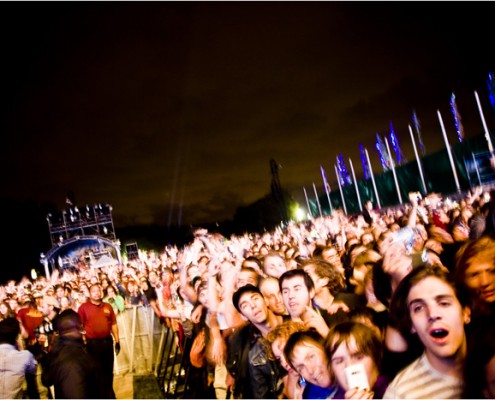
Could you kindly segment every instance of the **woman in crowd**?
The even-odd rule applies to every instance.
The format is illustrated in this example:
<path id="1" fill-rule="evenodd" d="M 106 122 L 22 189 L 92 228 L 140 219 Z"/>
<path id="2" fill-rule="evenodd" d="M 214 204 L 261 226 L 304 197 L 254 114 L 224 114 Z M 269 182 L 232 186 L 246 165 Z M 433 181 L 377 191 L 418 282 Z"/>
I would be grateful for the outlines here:
<path id="1" fill-rule="evenodd" d="M 90 296 L 89 289 L 88 285 L 85 283 L 83 283 L 79 285 L 80 292 L 79 301 L 81 304 L 89 300 Z"/>
<path id="2" fill-rule="evenodd" d="M 147 299 L 143 292 L 140 289 L 137 283 L 134 279 L 129 279 L 126 286 L 124 299 L 125 301 L 126 307 L 129 307 L 137 305 L 148 305 Z"/>
<path id="3" fill-rule="evenodd" d="M 11 308 L 9 302 L 6 300 L 2 300 L 4 301 L 0 302 L 0 320 L 1 320 L 8 318 L 15 318 L 15 313 Z"/>
<path id="4" fill-rule="evenodd" d="M 453 220 L 451 231 L 453 237 L 456 242 L 464 242 L 469 239 L 470 231 L 470 221 L 474 214 L 473 208 L 468 205 L 464 205 L 461 209 L 458 216 Z"/>
<path id="5" fill-rule="evenodd" d="M 347 321 L 336 325 L 332 328 L 325 342 L 325 347 L 328 353 L 331 365 L 331 369 L 339 386 L 339 390 L 335 398 L 370 398 L 381 399 L 387 387 L 388 383 L 387 379 L 380 375 L 380 368 L 382 357 L 382 341 L 376 330 L 355 321 Z M 359 375 L 366 380 L 366 385 L 356 387 L 355 384 L 360 383 L 351 380 L 351 376 L 357 376 Z M 361 372 L 357 371 L 357 367 L 362 367 Z"/>
<path id="6" fill-rule="evenodd" d="M 125 301 L 123 297 L 118 293 L 114 287 L 110 284 L 104 291 L 104 296 L 103 301 L 109 303 L 112 307 L 113 308 L 116 315 L 121 312 L 125 311 Z"/>

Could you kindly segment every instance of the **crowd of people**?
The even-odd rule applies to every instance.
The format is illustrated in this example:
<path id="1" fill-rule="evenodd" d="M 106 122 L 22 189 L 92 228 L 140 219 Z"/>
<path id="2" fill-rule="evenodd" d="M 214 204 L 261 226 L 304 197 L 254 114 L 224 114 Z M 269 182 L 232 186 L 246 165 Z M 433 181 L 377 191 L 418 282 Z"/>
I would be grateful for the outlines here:
<path id="1" fill-rule="evenodd" d="M 1 398 L 113 398 L 113 361 L 120 348 L 116 315 L 135 305 L 151 307 L 161 322 L 190 340 L 191 346 L 181 347 L 190 361 L 189 379 L 194 379 L 197 398 L 361 398 L 495 398 L 495 191 L 479 187 L 454 200 L 434 193 L 424 197 L 410 192 L 407 204 L 382 211 L 367 201 L 361 214 L 349 216 L 340 211 L 302 222 L 291 221 L 269 232 L 228 236 L 197 228 L 194 240 L 184 247 L 168 246 L 160 253 L 140 251 L 140 258 L 106 268 L 54 271 L 51 276 L 9 282 L 0 288 L 0 388 Z"/>

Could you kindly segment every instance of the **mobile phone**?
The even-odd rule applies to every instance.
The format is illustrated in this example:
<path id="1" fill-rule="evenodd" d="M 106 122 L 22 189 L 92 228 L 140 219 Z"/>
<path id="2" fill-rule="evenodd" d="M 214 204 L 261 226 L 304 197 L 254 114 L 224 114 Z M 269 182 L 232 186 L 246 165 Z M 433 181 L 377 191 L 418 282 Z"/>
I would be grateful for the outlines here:
<path id="1" fill-rule="evenodd" d="M 348 385 L 348 389 L 357 388 L 361 390 L 365 389 L 369 389 L 369 385 L 365 369 L 363 363 L 355 364 L 348 367 L 344 370 Z"/>
<path id="2" fill-rule="evenodd" d="M 428 261 L 428 253 L 427 249 L 422 250 L 424 251 L 412 253 L 412 260 L 413 268 L 416 268 L 420 266 L 427 265 Z"/>

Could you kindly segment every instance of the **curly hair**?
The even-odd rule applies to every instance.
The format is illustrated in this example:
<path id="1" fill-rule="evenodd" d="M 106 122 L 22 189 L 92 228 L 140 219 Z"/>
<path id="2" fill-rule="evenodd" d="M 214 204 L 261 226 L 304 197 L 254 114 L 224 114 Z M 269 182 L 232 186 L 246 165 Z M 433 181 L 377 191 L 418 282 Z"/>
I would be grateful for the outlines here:
<path id="1" fill-rule="evenodd" d="M 287 340 L 293 332 L 305 331 L 308 330 L 304 323 L 292 320 L 288 320 L 276 326 L 268 332 L 266 339 L 267 349 L 267 355 L 270 360 L 275 360 L 272 350 L 271 346 L 277 339 L 281 338 Z"/>

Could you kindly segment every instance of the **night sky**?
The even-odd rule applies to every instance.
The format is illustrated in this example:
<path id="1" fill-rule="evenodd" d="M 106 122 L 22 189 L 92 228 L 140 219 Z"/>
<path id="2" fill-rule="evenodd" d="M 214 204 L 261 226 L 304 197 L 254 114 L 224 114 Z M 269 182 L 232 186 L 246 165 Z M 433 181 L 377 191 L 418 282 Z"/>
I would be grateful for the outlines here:
<path id="1" fill-rule="evenodd" d="M 77 2 L 1 2 L 0 7 L 0 128 L 2 143 L 0 147 L 1 197 L 24 201 L 51 202 L 63 209 L 67 193 L 73 191 L 77 205 L 107 202 L 112 205 L 116 224 L 198 224 L 231 218 L 238 207 L 251 203 L 269 193 L 271 180 L 269 162 L 272 157 L 281 165 L 280 182 L 304 205 L 303 186 L 309 189 L 314 181 L 321 190 L 320 164 L 326 169 L 332 189 L 337 189 L 334 167 L 336 154 L 352 159 L 358 177 L 362 176 L 359 143 L 368 148 L 375 173 L 382 171 L 374 147 L 375 133 L 388 134 L 391 120 L 406 158 L 415 160 L 407 127 L 414 108 L 421 123 L 423 140 L 428 154 L 445 147 L 436 112 L 441 111 L 451 143 L 457 139 L 449 102 L 451 93 L 455 92 L 467 138 L 484 132 L 473 92 L 478 90 L 490 129 L 495 128 L 495 116 L 489 104 L 485 82 L 490 71 L 495 71 L 494 2 Z"/>

